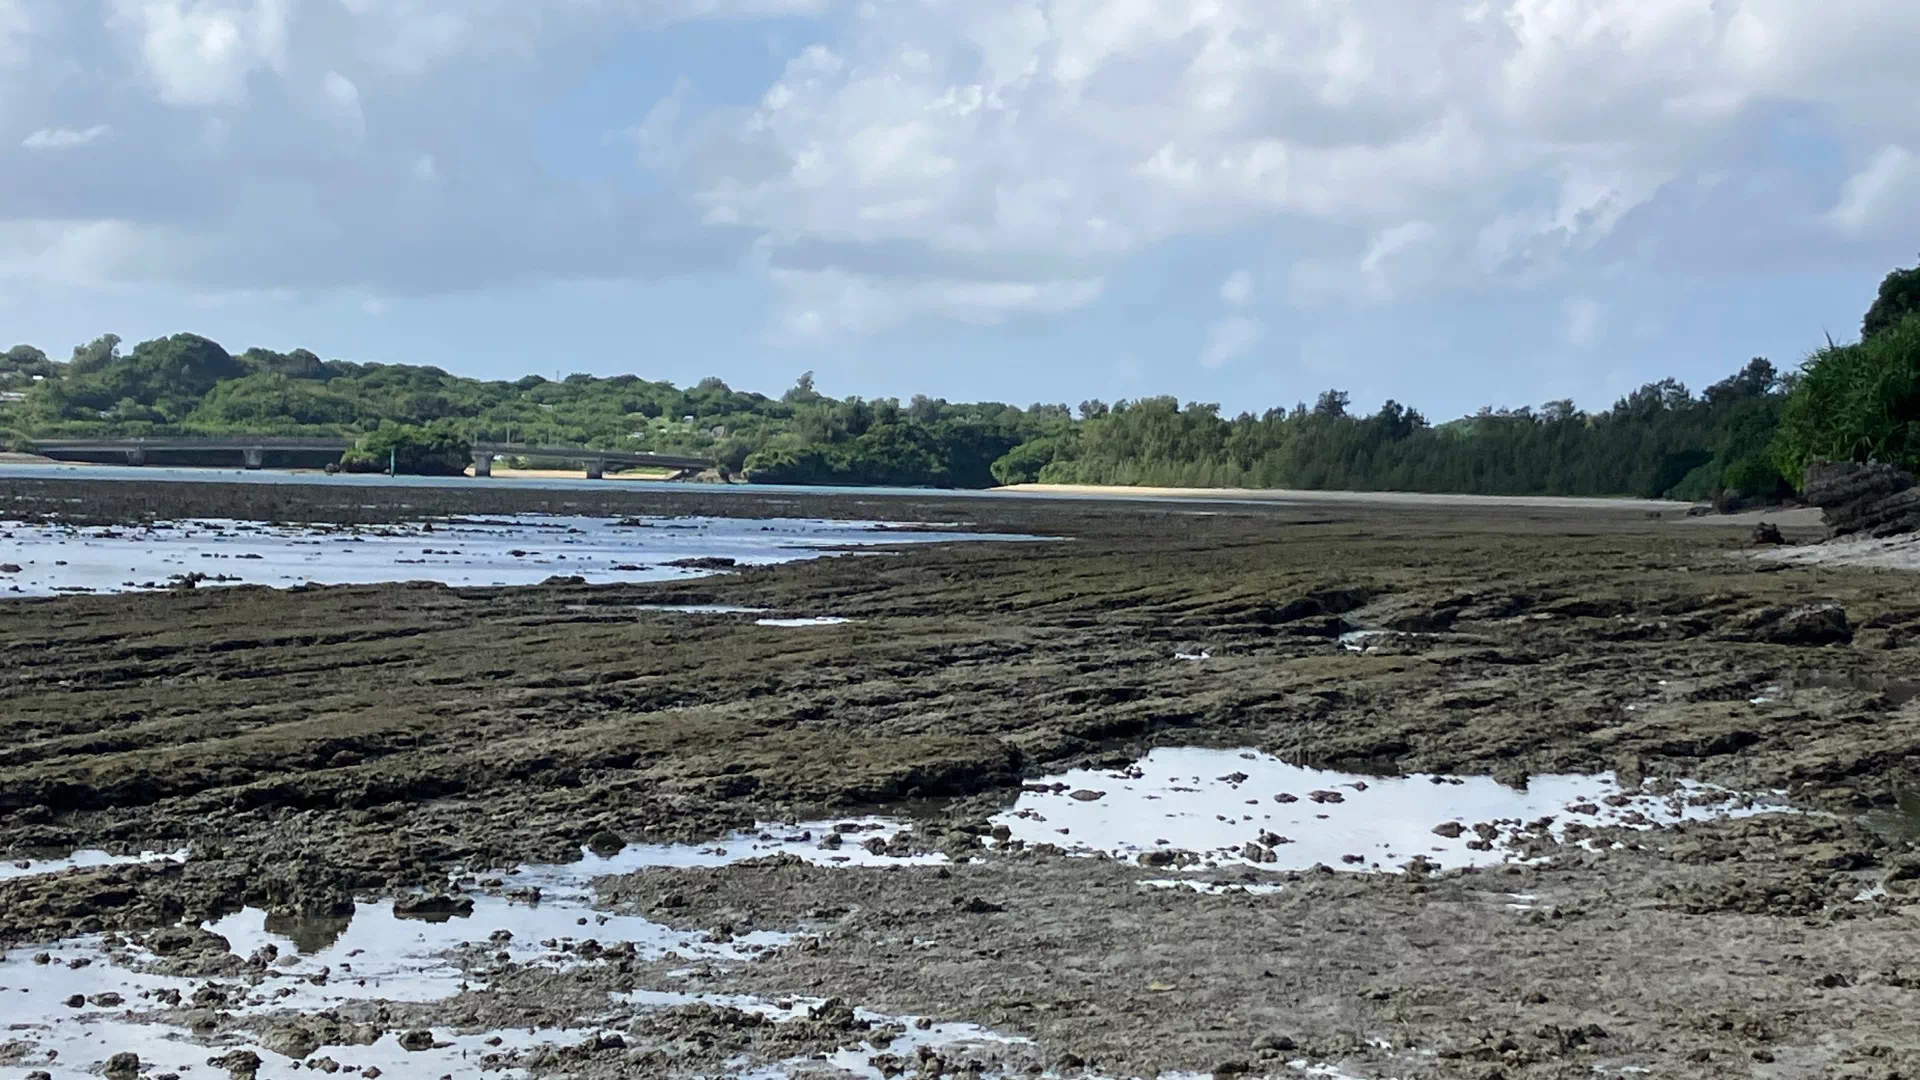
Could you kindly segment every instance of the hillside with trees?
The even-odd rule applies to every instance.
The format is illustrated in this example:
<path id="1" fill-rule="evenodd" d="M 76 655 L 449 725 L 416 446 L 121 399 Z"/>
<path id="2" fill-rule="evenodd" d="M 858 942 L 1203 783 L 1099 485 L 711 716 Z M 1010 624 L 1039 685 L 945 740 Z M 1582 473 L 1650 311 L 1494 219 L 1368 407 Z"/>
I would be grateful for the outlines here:
<path id="1" fill-rule="evenodd" d="M 1854 344 L 1828 343 L 1791 372 L 1757 358 L 1697 394 L 1670 378 L 1642 386 L 1602 411 L 1588 412 L 1563 399 L 1535 408 L 1491 408 L 1439 424 L 1395 400 L 1361 413 L 1344 391 L 1326 390 L 1314 402 L 1227 417 L 1216 406 L 1163 397 L 1077 406 L 826 397 L 806 374 L 778 398 L 734 389 L 715 377 L 686 388 L 633 375 L 480 381 L 424 366 L 365 364 L 254 348 L 235 354 L 203 336 L 179 334 L 130 347 L 111 333 L 75 348 L 64 362 L 26 344 L 0 354 L 0 432 L 17 449 L 54 437 L 257 434 L 342 436 L 358 441 L 345 464 L 372 467 L 392 452 L 415 472 L 457 472 L 473 440 L 652 451 L 710 458 L 724 471 L 764 483 L 979 487 L 1023 482 L 1265 487 L 1764 500 L 1789 495 L 1812 461 L 1853 458 L 1920 467 L 1920 267 L 1888 274 Z"/>

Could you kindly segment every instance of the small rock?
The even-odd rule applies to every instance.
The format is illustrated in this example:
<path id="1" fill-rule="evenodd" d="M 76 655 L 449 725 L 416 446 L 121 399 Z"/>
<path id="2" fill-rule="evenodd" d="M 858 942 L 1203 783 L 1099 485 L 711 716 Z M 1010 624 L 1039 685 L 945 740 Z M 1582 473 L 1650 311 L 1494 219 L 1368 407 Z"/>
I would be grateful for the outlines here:
<path id="1" fill-rule="evenodd" d="M 1297 1044 L 1294 1039 L 1285 1035 L 1277 1034 L 1269 1034 L 1258 1037 L 1252 1045 L 1252 1049 L 1258 1051 L 1290 1052 L 1297 1048 Z"/>
<path id="2" fill-rule="evenodd" d="M 237 1080 L 254 1076 L 261 1067 L 262 1060 L 255 1052 L 240 1050 L 206 1060 L 209 1066 L 225 1070 Z"/>
<path id="3" fill-rule="evenodd" d="M 965 899 L 956 898 L 953 905 L 963 913 L 974 914 L 984 914 L 1005 912 L 1004 907 L 975 896 Z"/>
<path id="4" fill-rule="evenodd" d="M 96 1007 L 109 1008 L 116 1007 L 122 1004 L 124 999 L 120 994 L 113 992 L 106 992 L 95 995 L 87 1000 Z"/>
<path id="5" fill-rule="evenodd" d="M 103 1073 L 112 1080 L 128 1080 L 139 1073 L 142 1064 L 137 1054 L 130 1052 L 122 1052 L 112 1055 L 107 1061 Z"/>
<path id="6" fill-rule="evenodd" d="M 1436 826 L 1431 830 L 1434 834 L 1451 839 L 1460 837 L 1467 831 L 1465 826 L 1458 822 L 1445 822 Z"/>
<path id="7" fill-rule="evenodd" d="M 1102 791 L 1096 791 L 1084 789 L 1071 792 L 1069 797 L 1075 800 L 1085 802 L 1095 801 L 1103 798 L 1106 793 Z"/>
<path id="8" fill-rule="evenodd" d="M 1308 798 L 1316 804 L 1339 803 L 1344 802 L 1344 797 L 1341 793 L 1330 791 L 1321 790 L 1310 792 Z"/>
<path id="9" fill-rule="evenodd" d="M 75 994 L 66 999 L 65 1005 L 70 1008 L 77 1009 L 85 1007 L 86 1003 L 85 995 Z"/>
<path id="10" fill-rule="evenodd" d="M 393 913 L 398 918 L 465 917 L 472 915 L 474 902 L 470 897 L 441 894 L 424 895 L 394 900 Z"/>
<path id="11" fill-rule="evenodd" d="M 1298 797 L 1289 793 L 1280 793 L 1273 796 L 1273 800 L 1277 803 L 1284 804 L 1290 804 L 1298 802 Z"/>
<path id="12" fill-rule="evenodd" d="M 419 1052 L 433 1049 L 436 1041 L 430 1030 L 417 1029 L 402 1034 L 399 1038 L 399 1045 L 405 1050 L 412 1052 Z"/>
<path id="13" fill-rule="evenodd" d="M 1762 546 L 1778 546 L 1785 545 L 1787 541 L 1777 526 L 1769 522 L 1763 521 L 1756 525 L 1752 533 L 1752 540 L 1754 544 Z"/>
<path id="14" fill-rule="evenodd" d="M 592 853 L 602 858 L 610 858 L 623 850 L 627 846 L 624 838 L 612 831 L 603 829 L 593 834 L 588 840 L 586 845 Z"/>
<path id="15" fill-rule="evenodd" d="M 314 1033 L 303 1028 L 296 1027 L 273 1032 L 266 1036 L 262 1041 L 262 1045 L 273 1051 L 296 1061 L 303 1060 L 312 1054 L 323 1045 L 321 1038 Z"/>

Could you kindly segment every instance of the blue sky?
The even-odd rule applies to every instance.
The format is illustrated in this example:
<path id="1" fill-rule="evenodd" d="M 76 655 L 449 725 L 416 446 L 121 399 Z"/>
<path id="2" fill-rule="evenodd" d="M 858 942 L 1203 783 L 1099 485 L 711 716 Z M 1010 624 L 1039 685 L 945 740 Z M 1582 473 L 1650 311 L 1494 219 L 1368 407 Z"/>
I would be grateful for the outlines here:
<path id="1" fill-rule="evenodd" d="M 1851 337 L 1881 275 L 1920 256 L 1919 4 L 1857 0 L 1846 22 L 1792 0 L 1407 0 L 1303 6 L 1248 0 L 1183 5 L 1073 0 L 545 0 L 0 0 L 0 281 L 0 335 L 57 353 L 106 330 L 131 340 L 177 331 L 346 359 L 427 363 L 486 378 L 579 371 L 692 381 L 708 375 L 775 394 L 808 369 L 829 394 L 1064 402 L 1166 393 L 1255 411 L 1342 387 L 1368 408 L 1391 396 L 1438 417 L 1565 397 L 1598 408 L 1637 384 L 1671 374 L 1699 388 L 1761 354 L 1791 365 L 1829 334 Z"/>

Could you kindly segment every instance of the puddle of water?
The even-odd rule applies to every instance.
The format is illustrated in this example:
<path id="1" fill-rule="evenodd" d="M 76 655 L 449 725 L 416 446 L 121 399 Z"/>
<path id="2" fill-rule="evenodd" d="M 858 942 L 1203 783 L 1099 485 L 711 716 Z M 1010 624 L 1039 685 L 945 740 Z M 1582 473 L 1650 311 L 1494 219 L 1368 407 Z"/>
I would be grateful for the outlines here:
<path id="1" fill-rule="evenodd" d="M 1200 662 L 1212 659 L 1210 651 L 1204 649 L 1197 652 L 1176 652 L 1174 657 L 1175 661 L 1188 662 Z"/>
<path id="2" fill-rule="evenodd" d="M 794 628 L 815 627 L 847 624 L 854 620 L 843 617 L 807 617 L 803 618 L 762 618 L 756 620 L 756 624 L 761 626 Z"/>
<path id="3" fill-rule="evenodd" d="M 315 1009 L 355 1000 L 435 1002 L 472 986 L 449 954 L 473 945 L 489 956 L 504 954 L 514 963 L 564 966 L 585 961 L 578 947 L 591 940 L 588 953 L 630 942 L 637 958 L 650 961 L 672 955 L 701 960 L 740 961 L 793 940 L 791 935 L 759 931 L 716 943 L 700 932 L 676 931 L 641 917 L 599 914 L 575 902 L 518 903 L 499 897 L 471 895 L 472 913 L 435 920 L 397 916 L 392 901 L 359 905 L 329 942 L 324 934 L 302 941 L 270 928 L 265 912 L 250 908 L 206 926 L 227 939 L 236 955 L 249 956 L 270 945 L 278 952 L 271 981 L 284 984 L 264 987 L 277 1007 Z M 324 971 L 327 979 L 317 985 L 309 978 Z"/>
<path id="4" fill-rule="evenodd" d="M 1379 640 L 1392 637 L 1391 631 L 1375 630 L 1359 630 L 1343 633 L 1337 639 L 1337 644 L 1346 651 L 1363 653 L 1377 646 Z"/>
<path id="5" fill-rule="evenodd" d="M 23 859 L 0 861 L 0 882 L 25 877 L 60 873 L 75 869 L 151 863 L 166 861 L 185 862 L 191 853 L 185 849 L 173 852 L 144 852 L 138 855 L 118 856 L 95 850 L 81 850 L 62 857 Z"/>
<path id="6" fill-rule="evenodd" d="M 520 867 L 503 873 L 510 887 L 539 886 L 545 895 L 580 902 L 591 900 L 591 882 L 600 877 L 659 868 L 716 868 L 752 859 L 784 854 L 827 867 L 894 867 L 939 865 L 950 861 L 944 853 L 890 854 L 896 840 L 911 831 L 911 824 L 889 817 L 865 816 L 795 824 L 760 823 L 749 829 L 703 844 L 630 844 L 613 854 L 601 854 L 583 847 L 581 860 L 568 864 Z"/>
<path id="7" fill-rule="evenodd" d="M 203 1040 L 175 1027 L 124 1020 L 102 1020 L 35 1037 L 37 1048 L 21 1060 L 17 1068 L 44 1071 L 57 1080 L 97 1080 L 110 1056 L 129 1051 L 140 1057 L 143 1076 L 174 1074 L 225 1076 L 225 1070 L 211 1066 L 210 1059 L 233 1053 L 254 1053 L 262 1063 L 256 1080 L 295 1080 L 306 1072 L 296 1061 L 233 1035 Z M 368 1046 L 328 1045 L 319 1047 L 304 1061 L 332 1060 L 343 1074 L 364 1074 L 372 1068 L 392 1080 L 431 1080 L 448 1076 L 488 1075 L 510 1078 L 527 1076 L 525 1069 L 501 1067 L 517 1053 L 541 1047 L 575 1044 L 599 1032 L 595 1029 L 504 1030 L 462 1034 L 448 1028 L 429 1029 L 435 1045 L 428 1049 L 408 1050 L 401 1045 L 401 1034 L 391 1033 Z"/>
<path id="8" fill-rule="evenodd" d="M 890 529 L 880 522 L 735 518 L 621 519 L 526 515 L 480 520 L 456 519 L 417 524 L 358 527 L 297 527 L 225 520 L 174 521 L 111 529 L 0 522 L 0 564 L 18 564 L 22 571 L 0 578 L 0 595 L 44 596 L 64 592 L 118 593 L 165 587 L 182 576 L 204 575 L 200 585 L 251 584 L 284 587 L 302 583 L 365 584 L 399 581 L 438 581 L 449 585 L 496 586 L 537 584 L 553 576 L 578 576 L 590 583 L 676 579 L 736 566 L 763 565 L 830 556 L 847 547 L 982 540 L 1007 541 L 1033 539 L 1008 535 Z M 702 566 L 674 565 L 691 560 L 722 560 Z"/>
<path id="9" fill-rule="evenodd" d="M 795 1076 L 797 1070 L 817 1070 L 823 1065 L 864 1080 L 890 1080 L 900 1074 L 898 1062 L 915 1062 L 923 1049 L 951 1055 L 969 1050 L 987 1050 L 1030 1044 L 1027 1038 L 1005 1035 L 972 1023 L 934 1022 L 913 1016 L 891 1015 L 855 1007 L 854 1017 L 895 1034 L 884 1046 L 868 1041 L 858 1046 L 843 1048 L 823 1057 L 801 1058 L 735 1075 L 780 1080 Z M 638 1007 L 660 1009 L 700 1004 L 734 1008 L 781 1023 L 804 1019 L 827 1001 L 821 998 L 797 998 L 774 1001 L 749 996 L 659 991 L 637 991 L 616 997 L 621 1002 Z"/>
<path id="10" fill-rule="evenodd" d="M 763 931 L 719 940 L 634 917 L 595 912 L 591 883 L 600 876 L 656 867 L 713 867 L 784 852 L 821 865 L 876 867 L 938 864 L 944 855 L 888 855 L 909 825 L 891 818 L 869 817 L 832 822 L 761 826 L 703 845 L 631 845 L 612 855 L 585 853 L 576 864 L 523 866 L 501 875 L 508 890 L 540 889 L 537 904 L 466 891 L 460 913 L 425 917 L 398 915 L 392 901 L 357 905 L 351 913 L 335 917 L 275 916 L 248 908 L 206 926 L 227 939 L 233 954 L 257 960 L 236 974 L 208 979 L 156 974 L 152 953 L 96 936 L 0 957 L 0 1007 L 9 1040 L 22 1044 L 18 1068 L 47 1071 L 58 1080 L 95 1078 L 113 1053 L 136 1052 L 147 1075 L 212 1071 L 209 1060 L 236 1051 L 259 1055 L 259 1080 L 294 1080 L 312 1070 L 233 1031 L 203 1038 L 170 1023 L 167 1009 L 215 987 L 225 999 L 214 1004 L 246 1025 L 373 1000 L 426 1003 L 485 987 L 462 972 L 460 957 L 564 967 L 598 962 L 607 950 L 645 960 L 682 957 L 691 961 L 744 962 L 793 936 Z M 913 1066 L 922 1050 L 980 1061 L 995 1077 L 998 1053 L 1028 1041 L 969 1023 L 937 1022 L 856 1008 L 854 1015 L 877 1029 L 872 1039 L 819 1056 L 756 1067 L 736 1061 L 722 1076 L 781 1080 L 829 1073 L 886 1080 Z M 377 1068 L 387 1080 L 492 1074 L 524 1077 L 517 1051 L 573 1045 L 602 1032 L 596 1027 L 530 1031 L 433 1031 L 433 1048 L 409 1052 L 394 1032 L 370 1046 L 321 1046 L 304 1060 L 328 1060 L 350 1074 Z M 700 1003 L 738 1008 L 780 1022 L 803 1020 L 825 1001 L 641 990 L 609 997 L 609 1007 L 657 1009 Z M 1172 879 L 1146 884 L 1168 888 L 1270 891 L 1277 885 L 1215 885 Z M 1337 1072 L 1300 1060 L 1291 1067 L 1305 1075 L 1337 1077 Z M 1199 1074 L 1169 1074 L 1161 1080 L 1198 1079 Z"/>
<path id="11" fill-rule="evenodd" d="M 1279 871 L 1308 869 L 1318 864 L 1348 870 L 1394 870 L 1421 856 L 1441 868 L 1492 865 L 1522 857 L 1512 849 L 1535 837 L 1563 840 L 1571 823 L 1642 828 L 1784 810 L 1782 805 L 1688 782 L 1666 794 L 1624 789 L 1612 775 L 1532 777 L 1526 790 L 1511 789 L 1485 777 L 1372 777 L 1302 768 L 1261 753 L 1193 749 L 1157 749 L 1124 772 L 1081 770 L 1031 784 L 1012 807 L 992 820 L 1010 831 L 1009 840 L 1056 845 L 1076 854 L 1108 856 L 1186 870 L 1237 864 Z"/>
<path id="12" fill-rule="evenodd" d="M 499 875 L 508 891 L 536 902 L 454 889 L 459 905 L 435 915 L 401 914 L 393 901 L 360 904 L 342 916 L 283 916 L 248 908 L 205 925 L 226 939 L 233 955 L 256 960 L 234 974 L 211 979 L 159 974 L 161 959 L 141 948 L 95 936 L 0 955 L 0 1017 L 6 1022 L 5 1040 L 31 1044 L 21 1063 L 64 1075 L 90 1075 L 110 1054 L 133 1050 L 157 1069 L 184 1071 L 230 1049 L 250 1050 L 269 1063 L 261 1078 L 291 1074 L 288 1059 L 248 1044 L 207 1042 L 166 1023 L 142 1023 L 135 1017 L 189 1003 L 210 984 L 220 989 L 220 1009 L 243 1019 L 322 1011 L 361 1001 L 432 1002 L 484 987 L 464 973 L 460 960 L 507 961 L 561 968 L 602 962 L 605 956 L 739 963 L 794 940 L 791 934 L 757 930 L 716 940 L 704 932 L 675 930 L 647 919 L 594 911 L 592 883 L 598 877 L 652 867 L 713 867 L 783 852 L 826 866 L 886 867 L 940 863 L 944 854 L 891 855 L 886 852 L 910 826 L 890 818 L 867 817 L 796 825 L 765 825 L 703 845 L 631 845 L 609 856 L 585 852 L 576 864 L 523 866 Z M 342 1065 L 375 1065 L 394 1078 L 469 1073 L 498 1048 L 484 1041 L 506 1033 L 463 1035 L 436 1031 L 436 1041 L 450 1044 L 431 1051 L 405 1051 L 391 1037 L 376 1046 L 317 1050 Z M 591 1032 L 539 1032 L 526 1035 L 520 1045 L 576 1041 Z"/>
<path id="13" fill-rule="evenodd" d="M 1419 633 L 1373 629 L 1347 631 L 1336 638 L 1337 647 L 1345 651 L 1360 654 L 1370 654 L 1378 652 L 1381 646 L 1397 641 L 1407 641 L 1432 636 Z"/>
<path id="14" fill-rule="evenodd" d="M 1142 887 L 1165 889 L 1182 889 L 1206 895 L 1223 895 L 1237 893 L 1252 895 L 1269 895 L 1283 891 L 1286 886 L 1276 883 L 1240 883 L 1206 882 L 1170 879 L 1154 879 L 1140 882 Z"/>

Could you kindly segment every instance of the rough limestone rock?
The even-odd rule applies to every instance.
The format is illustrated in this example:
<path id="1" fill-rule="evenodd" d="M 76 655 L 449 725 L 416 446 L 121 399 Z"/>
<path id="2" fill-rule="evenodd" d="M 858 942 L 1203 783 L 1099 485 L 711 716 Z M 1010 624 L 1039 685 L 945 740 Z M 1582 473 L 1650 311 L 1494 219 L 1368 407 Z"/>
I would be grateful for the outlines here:
<path id="1" fill-rule="evenodd" d="M 1820 508 L 1831 536 L 1862 534 L 1881 538 L 1920 530 L 1920 490 L 1913 475 L 1890 465 L 1877 463 L 1836 462 L 1810 466 L 1803 486 L 1806 501 Z"/>
<path id="2" fill-rule="evenodd" d="M 1850 643 L 1853 638 L 1853 629 L 1845 609 L 1832 603 L 1790 608 L 1777 606 L 1759 609 L 1737 619 L 1732 626 L 1716 636 L 1720 639 L 1805 647 Z"/>

